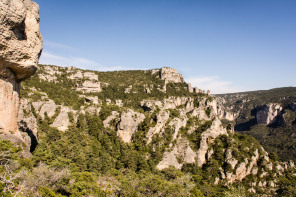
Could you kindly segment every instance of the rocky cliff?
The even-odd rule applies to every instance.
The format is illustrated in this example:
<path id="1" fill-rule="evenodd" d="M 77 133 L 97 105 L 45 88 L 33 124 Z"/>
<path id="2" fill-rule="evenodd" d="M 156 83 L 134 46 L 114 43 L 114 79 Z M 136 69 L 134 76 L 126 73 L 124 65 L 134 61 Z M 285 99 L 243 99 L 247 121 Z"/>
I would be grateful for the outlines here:
<path id="1" fill-rule="evenodd" d="M 246 188 L 252 193 L 269 188 L 271 192 L 277 189 L 278 178 L 293 166 L 292 162 L 284 163 L 269 157 L 269 155 L 253 137 L 234 133 L 233 123 L 237 117 L 237 112 L 229 110 L 226 104 L 226 100 L 214 97 L 201 91 L 191 91 L 188 84 L 184 82 L 180 74 L 173 69 L 157 69 L 146 71 L 126 71 L 108 72 L 86 71 L 72 67 L 68 68 L 40 65 L 37 74 L 29 80 L 25 81 L 23 91 L 22 107 L 23 111 L 20 120 L 20 124 L 26 116 L 28 123 L 25 128 L 30 128 L 34 135 L 36 126 L 35 119 L 39 121 L 38 143 L 45 144 L 61 143 L 58 137 L 56 142 L 48 141 L 49 130 L 59 136 L 70 136 L 66 133 L 88 131 L 84 134 L 90 141 L 94 137 L 100 141 L 101 147 L 105 144 L 114 151 L 119 147 L 123 147 L 119 151 L 122 156 L 114 156 L 119 153 L 110 154 L 114 165 L 123 166 L 130 166 L 134 161 L 139 166 L 145 165 L 149 169 L 165 170 L 171 168 L 192 173 L 196 173 L 194 169 L 203 169 L 203 173 L 212 184 L 221 185 L 228 185 L 240 181 L 247 181 Z M 278 116 L 281 109 L 276 105 L 270 105 L 269 109 L 262 108 L 263 112 L 258 111 L 257 117 L 263 121 L 272 121 Z M 101 85 L 101 91 L 83 91 L 77 87 L 77 82 L 90 81 Z M 130 160 L 120 160 L 125 157 L 124 147 L 130 147 L 135 154 L 140 154 L 140 159 L 136 159 L 132 155 Z M 106 140 L 106 136 L 110 136 L 110 141 Z M 65 156 L 60 154 L 59 159 Z M 165 74 L 161 75 L 162 70 Z M 113 141 L 116 145 L 112 146 Z"/>
<path id="2" fill-rule="evenodd" d="M 17 141 L 24 139 L 18 129 L 17 122 L 18 118 L 19 106 L 20 82 L 26 79 L 35 73 L 42 48 L 42 38 L 39 29 L 39 24 L 40 20 L 38 12 L 39 8 L 37 4 L 29 0 L 1 0 L 0 3 L 0 84 L 1 88 L 0 93 L 0 123 L 1 137 L 6 138 L 13 139 Z"/>
<path id="3" fill-rule="evenodd" d="M 247 92 L 222 95 L 218 95 L 218 101 L 223 104 L 222 106 L 222 110 L 232 114 L 234 118 L 233 121 L 235 131 L 252 135 L 261 142 L 261 143 L 268 152 L 277 152 L 280 158 L 287 161 L 291 159 L 295 161 L 295 151 L 296 149 L 295 144 L 296 140 L 294 132 L 295 132 L 296 114 L 295 108 L 296 96 L 296 88 L 292 87 L 285 88 L 280 88 L 262 91 Z"/>

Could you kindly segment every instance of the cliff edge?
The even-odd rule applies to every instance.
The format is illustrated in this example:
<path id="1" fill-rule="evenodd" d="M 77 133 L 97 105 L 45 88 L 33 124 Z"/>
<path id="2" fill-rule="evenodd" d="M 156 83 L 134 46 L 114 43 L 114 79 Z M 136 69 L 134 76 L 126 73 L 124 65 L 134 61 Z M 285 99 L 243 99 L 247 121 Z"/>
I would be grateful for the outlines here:
<path id="1" fill-rule="evenodd" d="M 0 136 L 5 139 L 9 139 L 13 141 L 18 141 L 23 139 L 20 132 L 18 132 L 18 124 L 17 126 L 19 106 L 20 82 L 33 75 L 37 69 L 37 65 L 42 49 L 42 37 L 39 31 L 39 25 L 40 21 L 39 12 L 39 7 L 36 3 L 29 0 L 0 0 L 0 88 Z"/>

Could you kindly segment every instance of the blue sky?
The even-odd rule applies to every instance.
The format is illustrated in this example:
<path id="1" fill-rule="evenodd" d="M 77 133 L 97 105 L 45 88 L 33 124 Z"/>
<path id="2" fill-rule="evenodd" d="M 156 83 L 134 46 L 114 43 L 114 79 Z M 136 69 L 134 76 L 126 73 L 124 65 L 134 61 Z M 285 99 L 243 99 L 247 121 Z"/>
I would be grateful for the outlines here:
<path id="1" fill-rule="evenodd" d="M 166 66 L 175 68 L 184 76 L 185 80 L 202 89 L 209 89 L 214 93 L 221 93 L 265 89 L 288 86 L 296 86 L 296 0 L 290 0 L 86 0 L 36 0 L 40 7 L 41 23 L 40 29 L 44 39 L 44 49 L 39 63 L 66 66 L 75 66 L 86 69 L 101 70 L 150 69 Z"/>

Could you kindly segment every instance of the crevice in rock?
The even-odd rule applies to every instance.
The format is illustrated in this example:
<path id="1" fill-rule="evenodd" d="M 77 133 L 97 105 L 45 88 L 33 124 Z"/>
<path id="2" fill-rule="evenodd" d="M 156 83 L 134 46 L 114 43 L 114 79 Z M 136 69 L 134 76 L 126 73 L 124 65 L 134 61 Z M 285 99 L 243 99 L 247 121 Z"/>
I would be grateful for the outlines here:
<path id="1" fill-rule="evenodd" d="M 23 132 L 27 133 L 31 140 L 30 151 L 31 153 L 35 150 L 37 145 L 38 145 L 38 142 L 36 137 L 32 131 L 32 130 L 27 127 L 27 123 L 23 121 L 20 121 L 20 124 L 19 129 Z"/>
<path id="2" fill-rule="evenodd" d="M 13 28 L 12 30 L 15 36 L 18 40 L 27 40 L 27 37 L 25 31 L 25 21 L 22 21 L 22 22 Z"/>

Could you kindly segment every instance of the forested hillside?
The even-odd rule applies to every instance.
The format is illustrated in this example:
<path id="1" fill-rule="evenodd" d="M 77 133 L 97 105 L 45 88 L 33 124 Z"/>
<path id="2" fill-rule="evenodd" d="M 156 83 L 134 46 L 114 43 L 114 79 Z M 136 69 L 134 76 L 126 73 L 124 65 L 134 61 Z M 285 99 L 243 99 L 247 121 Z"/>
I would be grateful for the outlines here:
<path id="1" fill-rule="evenodd" d="M 63 67 L 40 65 L 36 74 L 22 84 L 21 97 L 21 107 L 19 115 L 19 127 L 26 142 L 16 147 L 8 141 L 1 141 L 1 148 L 3 153 L 0 157 L 2 163 L 0 192 L 7 196 L 18 193 L 27 196 L 192 196 L 292 196 L 296 194 L 295 188 L 294 163 L 280 161 L 277 154 L 266 152 L 255 138 L 249 135 L 235 133 L 233 129 L 231 115 L 214 97 L 184 82 L 183 77 L 175 69 L 165 68 L 142 71 L 125 71 L 103 72 L 81 70 L 73 67 Z M 29 149 L 33 155 L 27 159 L 24 154 L 24 149 Z"/>

